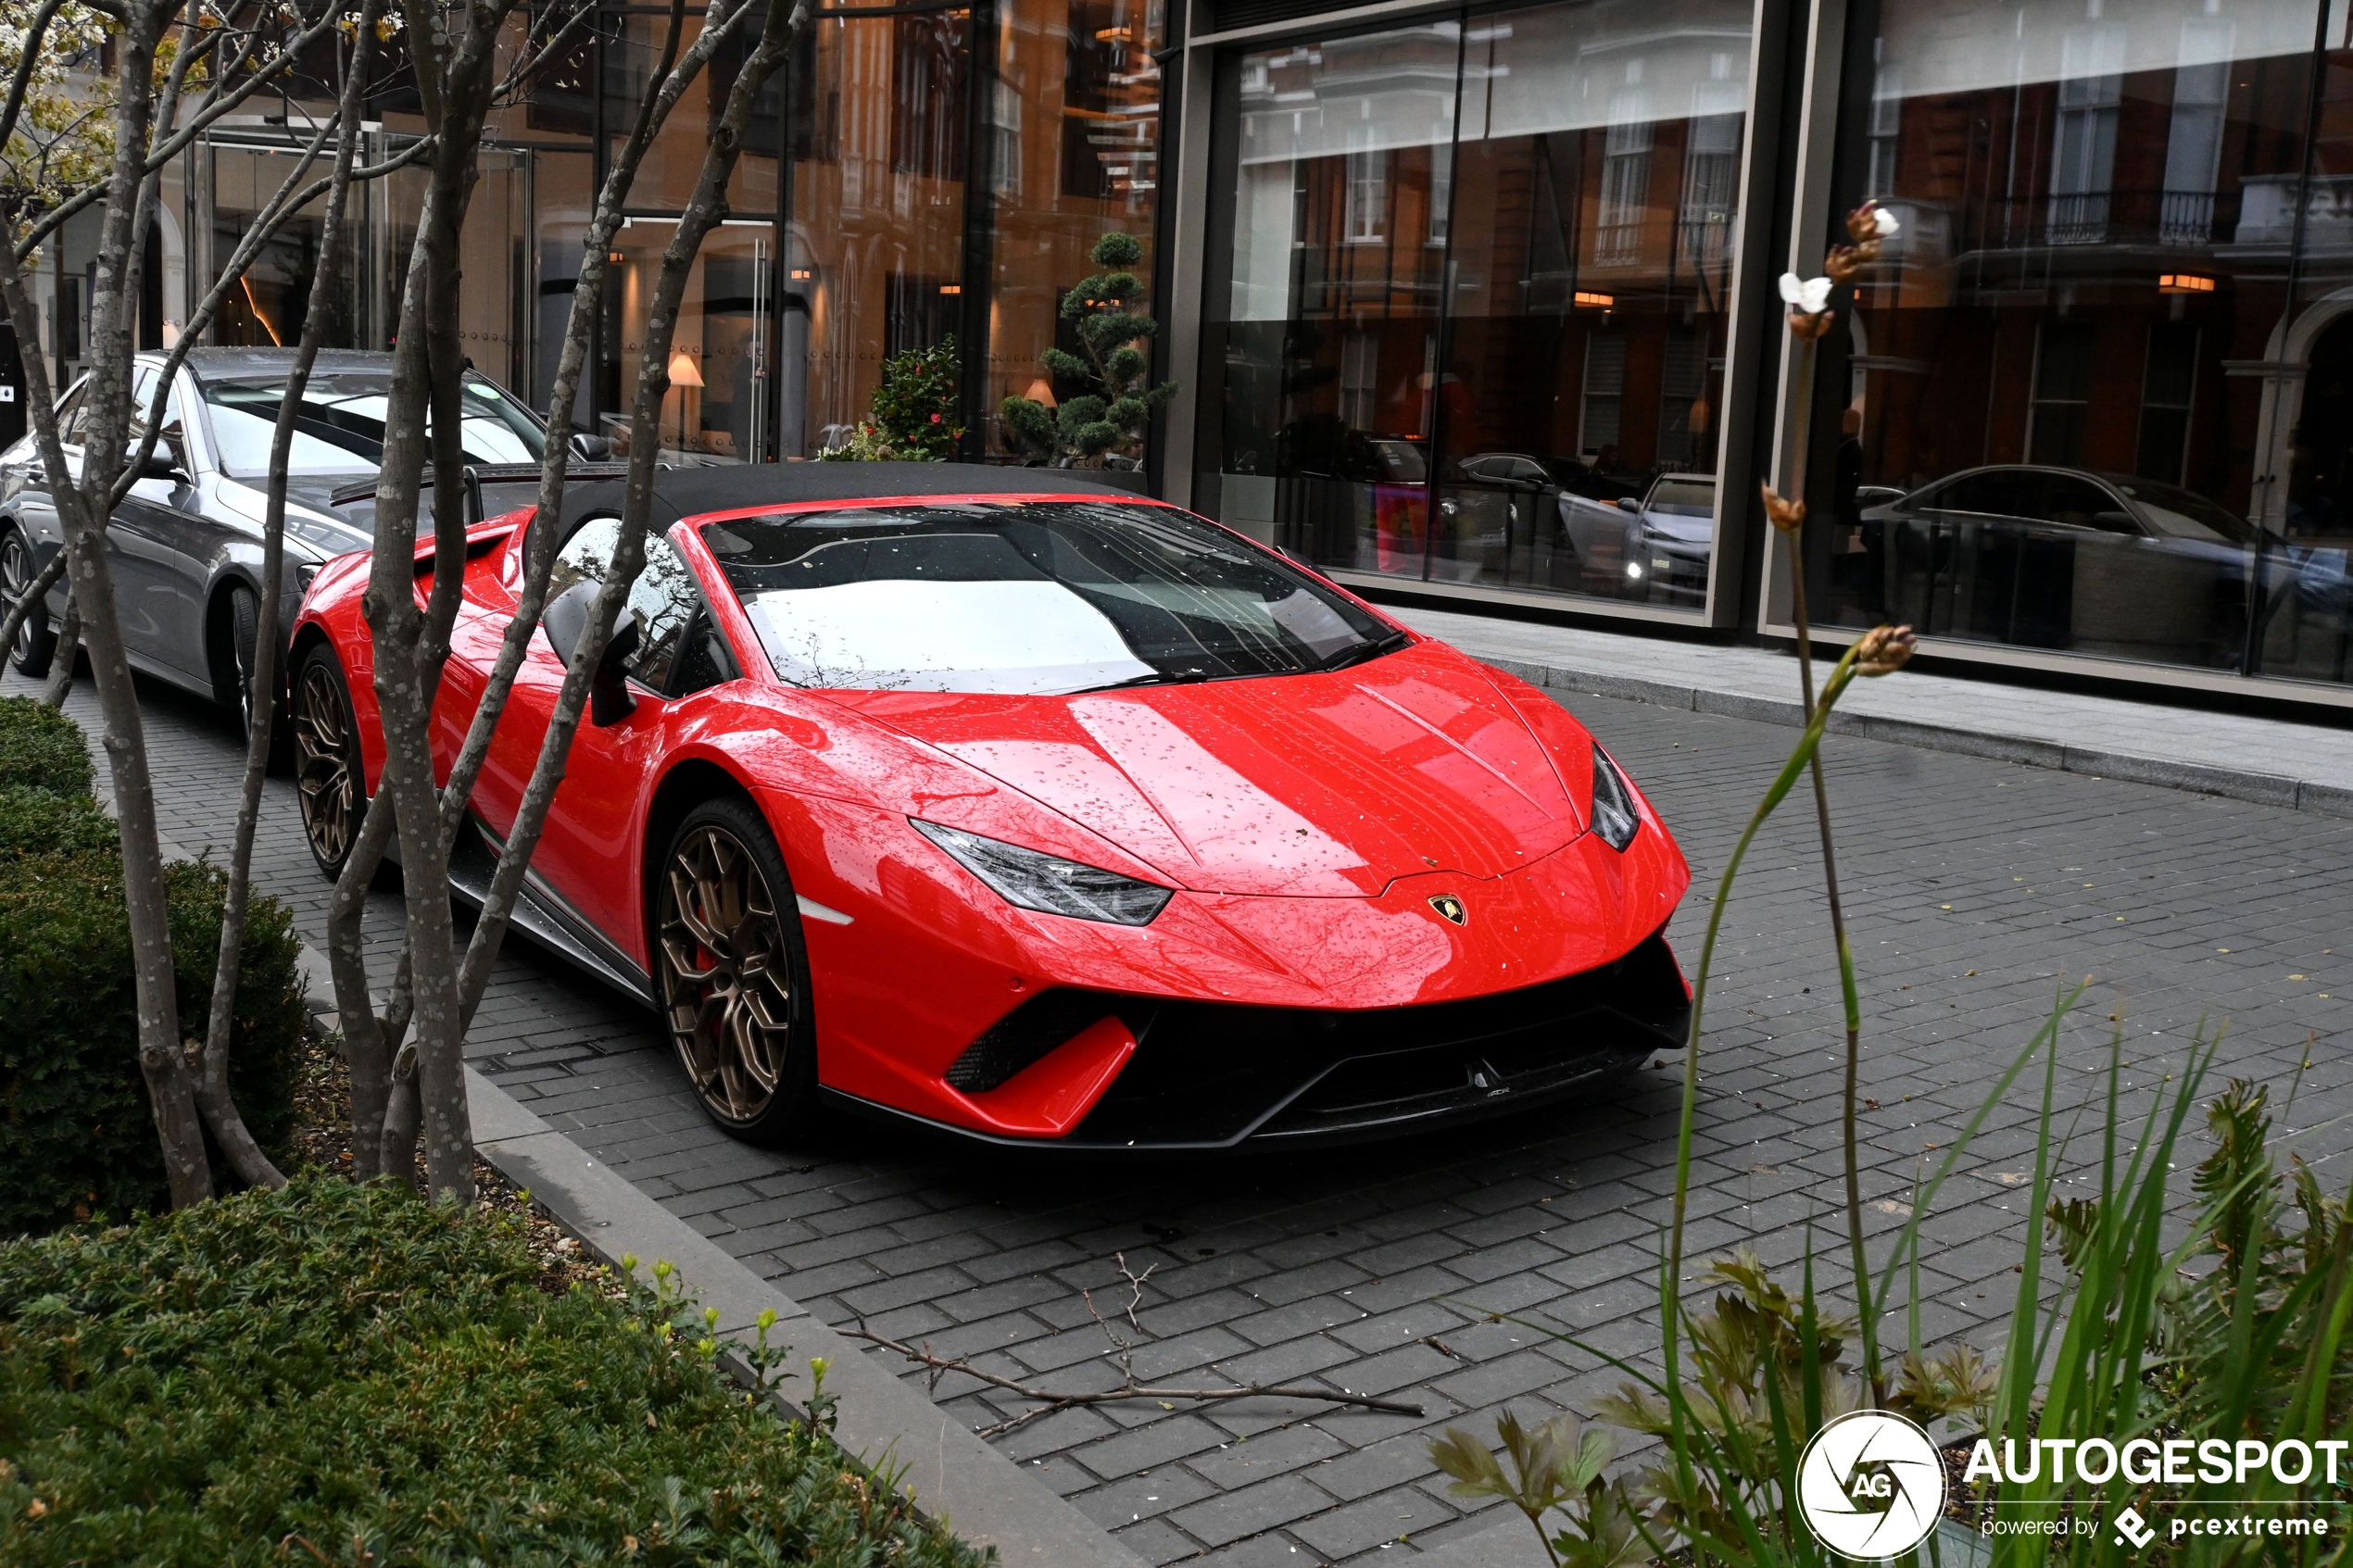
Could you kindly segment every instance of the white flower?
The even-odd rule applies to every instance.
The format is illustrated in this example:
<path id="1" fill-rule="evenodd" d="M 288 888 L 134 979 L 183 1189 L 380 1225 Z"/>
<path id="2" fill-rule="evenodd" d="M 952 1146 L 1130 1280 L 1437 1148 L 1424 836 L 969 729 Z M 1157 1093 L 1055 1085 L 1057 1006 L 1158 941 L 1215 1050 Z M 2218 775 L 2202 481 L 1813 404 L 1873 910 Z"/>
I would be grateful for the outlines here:
<path id="1" fill-rule="evenodd" d="M 1894 234 L 1900 228 L 1899 221 L 1892 211 L 1884 207 L 1874 207 L 1872 216 L 1877 233 L 1883 238 Z"/>
<path id="2" fill-rule="evenodd" d="M 1828 276 L 1801 281 L 1793 272 L 1783 273 L 1780 281 L 1780 294 L 1785 302 L 1806 314 L 1818 314 L 1826 308 L 1833 284 Z"/>

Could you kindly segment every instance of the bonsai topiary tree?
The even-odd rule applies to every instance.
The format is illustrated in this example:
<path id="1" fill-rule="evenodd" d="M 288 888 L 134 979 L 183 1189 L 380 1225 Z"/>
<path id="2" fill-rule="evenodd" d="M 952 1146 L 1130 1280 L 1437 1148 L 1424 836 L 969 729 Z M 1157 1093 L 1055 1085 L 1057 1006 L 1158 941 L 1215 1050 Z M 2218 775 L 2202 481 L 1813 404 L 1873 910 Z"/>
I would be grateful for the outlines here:
<path id="1" fill-rule="evenodd" d="M 1084 358 L 1050 346 L 1040 358 L 1049 372 L 1065 383 L 1079 383 L 1086 390 L 1052 408 L 1022 396 L 1007 397 L 1000 408 L 1004 425 L 1020 450 L 1056 465 L 1101 467 L 1114 453 L 1140 459 L 1141 442 L 1151 413 L 1175 395 L 1176 383 L 1144 387 L 1149 358 L 1138 345 L 1156 335 L 1156 320 L 1130 307 L 1145 292 L 1132 270 L 1142 258 L 1142 245 L 1134 236 L 1114 232 L 1103 235 L 1093 247 L 1090 259 L 1099 270 L 1063 296 L 1060 315 L 1075 322 Z"/>
<path id="2" fill-rule="evenodd" d="M 908 350 L 885 360 L 879 383 L 870 400 L 871 420 L 862 421 L 846 445 L 818 454 L 823 460 L 892 460 L 947 461 L 952 459 L 965 427 L 953 422 L 961 375 L 951 333 L 932 348 Z"/>

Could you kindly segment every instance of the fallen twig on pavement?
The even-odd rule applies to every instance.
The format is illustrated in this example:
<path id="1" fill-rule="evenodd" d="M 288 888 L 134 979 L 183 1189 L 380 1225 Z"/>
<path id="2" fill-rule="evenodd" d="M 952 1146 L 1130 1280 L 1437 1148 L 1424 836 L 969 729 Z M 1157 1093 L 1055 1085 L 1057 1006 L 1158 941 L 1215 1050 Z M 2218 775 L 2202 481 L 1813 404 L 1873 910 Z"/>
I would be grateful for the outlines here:
<path id="1" fill-rule="evenodd" d="M 1132 1366 L 1134 1345 L 1118 1335 L 1095 1309 L 1090 1292 L 1081 1291 L 1089 1311 L 1114 1346 L 1124 1374 L 1121 1386 L 1107 1391 L 1058 1393 L 979 1369 L 967 1361 L 937 1355 L 927 1345 L 918 1348 L 867 1329 L 863 1323 L 839 1332 L 892 1349 L 931 1372 L 927 1386 L 935 1391 L 943 1374 L 959 1373 L 1026 1399 L 1039 1401 L 1040 1408 L 976 1431 L 983 1437 L 1002 1435 L 1038 1418 L 1075 1407 L 1137 1400 L 1219 1402 L 1259 1397 L 1309 1399 L 1390 1413 L 1423 1416 L 1425 1408 L 1416 1404 L 1306 1386 L 1244 1384 L 1202 1388 L 1139 1386 Z M 1122 1254 L 1117 1264 L 1132 1292 L 1125 1311 L 1133 1324 L 1149 1267 L 1141 1276 L 1127 1270 Z"/>

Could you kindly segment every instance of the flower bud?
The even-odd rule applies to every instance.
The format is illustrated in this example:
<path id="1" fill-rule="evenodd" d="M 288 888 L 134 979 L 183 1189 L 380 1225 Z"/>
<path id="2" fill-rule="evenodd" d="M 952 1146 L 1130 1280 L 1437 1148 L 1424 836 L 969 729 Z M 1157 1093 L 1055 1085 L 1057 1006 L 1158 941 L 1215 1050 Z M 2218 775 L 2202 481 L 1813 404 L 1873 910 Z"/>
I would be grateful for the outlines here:
<path id="1" fill-rule="evenodd" d="M 1806 508 L 1803 500 L 1785 499 L 1779 495 L 1768 482 L 1760 484 L 1763 500 L 1769 520 L 1775 529 L 1784 533 L 1795 533 L 1801 528 L 1806 515 Z"/>
<path id="2" fill-rule="evenodd" d="M 1881 676 L 1902 669 L 1917 647 L 1917 638 L 1910 625 L 1895 627 L 1883 624 L 1866 633 L 1856 644 L 1855 667 L 1858 674 L 1868 677 Z"/>

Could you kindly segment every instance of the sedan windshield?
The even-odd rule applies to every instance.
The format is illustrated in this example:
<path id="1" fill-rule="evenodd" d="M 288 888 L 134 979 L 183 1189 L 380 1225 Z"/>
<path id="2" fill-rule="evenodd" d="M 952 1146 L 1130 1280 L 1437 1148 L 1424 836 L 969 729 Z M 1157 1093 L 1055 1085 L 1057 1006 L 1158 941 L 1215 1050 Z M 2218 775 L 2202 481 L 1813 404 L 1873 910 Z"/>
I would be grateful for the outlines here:
<path id="1" fill-rule="evenodd" d="M 2114 481 L 2124 495 L 2133 499 L 2162 537 L 2245 546 L 2254 544 L 2256 528 L 2244 518 L 2236 517 L 2206 497 L 2171 484 L 2137 478 L 2119 478 Z"/>
<path id="2" fill-rule="evenodd" d="M 288 468 L 292 473 L 333 474 L 364 473 L 381 465 L 391 374 L 384 371 L 315 375 L 308 383 L 297 420 Z M 271 441 L 285 383 L 276 380 L 207 381 L 203 392 L 222 470 L 233 477 L 257 477 L 268 473 Z M 467 459 L 481 464 L 535 464 L 544 457 L 544 437 L 535 418 L 488 381 L 469 375 L 462 383 L 462 441 Z"/>
<path id="3" fill-rule="evenodd" d="M 965 502 L 815 511 L 713 521 L 700 530 L 784 680 L 812 687 L 1040 695 L 1334 669 L 1403 644 L 1404 636 L 1307 574 L 1174 508 L 1110 502 Z"/>

